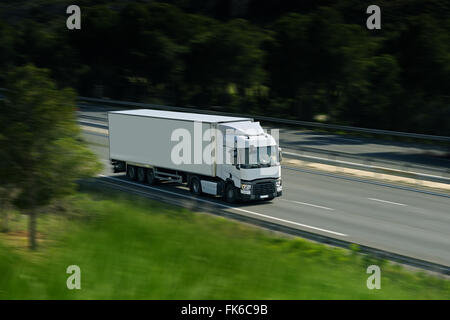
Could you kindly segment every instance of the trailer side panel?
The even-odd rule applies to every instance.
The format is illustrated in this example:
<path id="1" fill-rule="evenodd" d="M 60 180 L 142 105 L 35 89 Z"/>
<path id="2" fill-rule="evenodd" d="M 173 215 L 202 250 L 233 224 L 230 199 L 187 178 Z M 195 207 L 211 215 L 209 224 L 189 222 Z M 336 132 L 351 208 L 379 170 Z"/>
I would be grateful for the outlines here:
<path id="1" fill-rule="evenodd" d="M 111 159 L 176 170 L 208 176 L 214 176 L 216 172 L 215 168 L 215 162 L 209 164 L 203 161 L 203 151 L 210 141 L 203 141 L 202 136 L 195 139 L 202 146 L 194 148 L 194 134 L 201 135 L 207 130 L 211 128 L 211 123 L 203 122 L 197 125 L 201 126 L 202 130 L 198 130 L 194 133 L 194 121 L 171 119 L 156 118 L 116 113 L 108 113 L 109 125 L 110 153 Z M 200 150 L 202 152 L 201 163 L 197 163 L 194 161 L 200 159 L 194 157 L 195 150 Z M 189 160 L 181 163 L 177 163 L 178 158 L 184 158 Z M 181 149 L 181 142 L 185 147 Z M 173 157 L 173 154 L 180 156 Z"/>

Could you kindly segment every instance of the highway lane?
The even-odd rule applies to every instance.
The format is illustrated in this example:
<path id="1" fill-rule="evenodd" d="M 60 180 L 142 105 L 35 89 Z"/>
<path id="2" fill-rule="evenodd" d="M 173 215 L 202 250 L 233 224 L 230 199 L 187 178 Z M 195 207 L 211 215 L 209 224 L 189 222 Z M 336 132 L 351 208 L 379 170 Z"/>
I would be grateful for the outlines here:
<path id="1" fill-rule="evenodd" d="M 298 130 L 282 129 L 280 132 L 280 144 L 293 149 L 300 148 L 304 150 L 312 150 L 328 152 L 335 152 L 339 154 L 364 158 L 377 159 L 383 161 L 393 161 L 414 163 L 419 166 L 440 167 L 450 167 L 450 160 L 444 158 L 445 150 L 435 146 L 428 145 L 421 145 L 367 138 L 356 136 L 347 135 L 343 137 L 335 134 L 329 134 L 316 132 L 305 130 L 300 131 Z"/>
<path id="2" fill-rule="evenodd" d="M 297 130 L 280 128 L 280 144 L 286 152 L 326 159 L 333 159 L 362 164 L 371 164 L 389 168 L 423 173 L 431 175 L 442 176 L 450 178 L 450 160 L 443 156 L 449 151 L 436 146 L 412 144 L 350 136 L 342 136 L 305 130 Z M 114 107 L 80 104 L 79 111 L 80 120 L 99 125 L 107 125 L 107 110 L 113 110 Z M 271 128 L 270 124 L 263 124 L 265 128 Z"/>
<path id="3" fill-rule="evenodd" d="M 220 200 L 207 196 L 199 199 L 209 204 L 237 214 L 267 221 L 334 238 L 352 242 L 428 261 L 450 266 L 450 198 L 405 190 L 314 173 L 283 168 L 282 172 L 284 192 L 283 196 L 268 203 L 247 203 L 231 207 Z M 112 176 L 108 162 L 108 144 L 107 136 L 93 132 L 84 132 L 85 137 L 105 164 L 104 175 L 113 177 L 109 179 L 140 188 L 145 192 L 155 193 L 159 190 L 174 197 L 182 197 L 184 201 L 182 205 L 195 210 L 195 200 L 185 187 L 164 184 L 156 187 L 140 186 L 136 183 L 126 181 L 123 176 Z"/>

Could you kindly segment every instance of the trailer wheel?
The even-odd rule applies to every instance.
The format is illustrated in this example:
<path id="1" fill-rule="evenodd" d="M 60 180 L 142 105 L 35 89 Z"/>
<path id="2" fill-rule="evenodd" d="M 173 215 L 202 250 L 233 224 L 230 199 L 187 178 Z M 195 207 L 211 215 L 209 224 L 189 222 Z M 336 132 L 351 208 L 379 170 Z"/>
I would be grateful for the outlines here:
<path id="1" fill-rule="evenodd" d="M 225 188 L 225 201 L 229 203 L 235 203 L 238 201 L 238 197 L 237 188 L 234 187 L 233 183 L 227 183 L 226 187 Z"/>
<path id="2" fill-rule="evenodd" d="M 148 184 L 153 185 L 157 182 L 157 178 L 155 178 L 154 169 L 148 168 L 150 169 L 147 169 L 146 175 Z"/>
<path id="3" fill-rule="evenodd" d="M 131 165 L 127 165 L 127 177 L 131 180 L 136 180 L 136 167 Z"/>
<path id="4" fill-rule="evenodd" d="M 146 179 L 146 169 L 141 167 L 138 167 L 137 170 L 137 178 L 140 183 L 144 183 Z"/>
<path id="5" fill-rule="evenodd" d="M 202 193 L 201 189 L 201 185 L 200 180 L 199 178 L 194 176 L 194 177 L 191 178 L 190 183 L 190 191 L 195 195 L 199 195 Z"/>

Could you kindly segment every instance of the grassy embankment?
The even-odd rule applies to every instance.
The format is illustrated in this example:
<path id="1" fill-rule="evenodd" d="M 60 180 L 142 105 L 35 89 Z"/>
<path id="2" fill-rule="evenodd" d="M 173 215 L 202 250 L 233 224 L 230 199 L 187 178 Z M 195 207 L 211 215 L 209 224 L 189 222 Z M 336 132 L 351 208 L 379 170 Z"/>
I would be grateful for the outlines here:
<path id="1" fill-rule="evenodd" d="M 432 299 L 450 299 L 450 281 L 419 273 L 413 273 L 385 262 L 381 264 L 381 290 L 369 290 L 366 286 L 366 266 L 377 262 L 348 250 L 333 248 L 303 240 L 284 237 L 221 218 L 192 212 L 132 196 L 116 194 L 107 196 L 92 190 L 89 195 L 80 194 L 71 200 L 66 213 L 71 219 L 51 214 L 41 216 L 39 223 L 40 251 L 32 253 L 25 249 L 26 241 L 24 234 L 26 217 L 16 215 L 16 220 L 11 225 L 13 231 L 0 236 L 0 299 L 339 299 Z M 66 285 L 66 267 L 74 264 L 81 268 L 81 290 L 67 290 Z"/>

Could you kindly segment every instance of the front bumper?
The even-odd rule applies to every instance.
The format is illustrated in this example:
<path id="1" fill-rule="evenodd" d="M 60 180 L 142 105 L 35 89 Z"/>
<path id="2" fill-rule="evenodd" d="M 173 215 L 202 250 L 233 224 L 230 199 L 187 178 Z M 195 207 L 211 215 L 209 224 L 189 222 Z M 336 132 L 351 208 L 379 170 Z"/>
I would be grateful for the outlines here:
<path id="1" fill-rule="evenodd" d="M 282 186 L 277 187 L 276 184 L 277 179 L 261 179 L 263 180 L 249 181 L 242 181 L 242 183 L 251 184 L 251 190 L 249 191 L 240 190 L 240 194 L 241 200 L 245 201 L 258 200 L 270 200 L 274 198 L 282 195 Z"/>
<path id="2" fill-rule="evenodd" d="M 247 201 L 266 200 L 270 200 L 276 197 L 278 197 L 282 195 L 282 191 L 278 192 L 276 192 L 265 197 L 264 196 L 264 195 L 260 196 L 256 195 L 252 195 L 242 194 L 241 192 L 240 196 L 242 201 Z"/>

